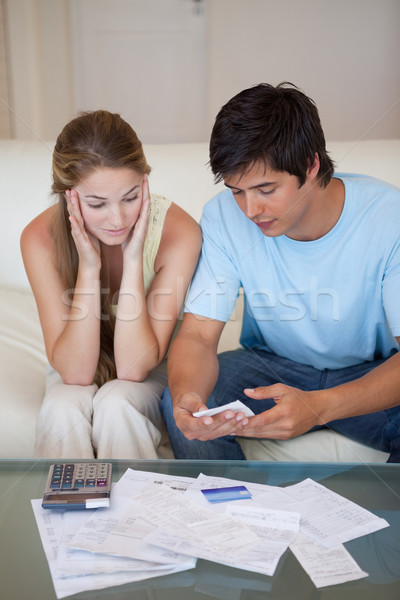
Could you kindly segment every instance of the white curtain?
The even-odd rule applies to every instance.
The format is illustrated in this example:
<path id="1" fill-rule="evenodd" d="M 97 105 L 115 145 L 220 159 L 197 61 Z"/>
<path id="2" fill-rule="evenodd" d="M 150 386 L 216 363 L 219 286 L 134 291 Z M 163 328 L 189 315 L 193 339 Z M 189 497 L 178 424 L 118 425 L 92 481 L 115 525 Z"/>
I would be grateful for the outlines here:
<path id="1" fill-rule="evenodd" d="M 5 19 L 4 0 L 0 0 L 0 139 L 11 138 L 10 125 L 9 97 L 8 92 L 7 69 L 6 43 L 5 38 Z"/>

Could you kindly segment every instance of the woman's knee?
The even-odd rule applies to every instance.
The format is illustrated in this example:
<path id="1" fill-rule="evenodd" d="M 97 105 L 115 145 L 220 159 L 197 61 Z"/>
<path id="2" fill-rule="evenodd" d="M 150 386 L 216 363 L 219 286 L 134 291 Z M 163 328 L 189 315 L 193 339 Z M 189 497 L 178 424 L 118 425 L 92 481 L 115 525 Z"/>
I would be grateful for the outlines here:
<path id="1" fill-rule="evenodd" d="M 162 392 L 164 387 L 163 385 L 149 385 L 144 382 L 134 382 L 122 380 L 113 380 L 103 385 L 94 397 L 93 404 L 93 408 L 95 412 L 108 412 L 112 415 L 114 413 L 133 409 L 143 414 L 154 409 L 158 410 Z"/>
<path id="2" fill-rule="evenodd" d="M 87 386 L 69 385 L 61 383 L 51 386 L 51 388 L 46 394 L 42 404 L 42 412 L 54 412 L 58 413 L 67 411 L 70 413 L 79 412 L 90 413 L 92 410 L 92 403 L 93 397 L 96 391 L 96 386 Z"/>

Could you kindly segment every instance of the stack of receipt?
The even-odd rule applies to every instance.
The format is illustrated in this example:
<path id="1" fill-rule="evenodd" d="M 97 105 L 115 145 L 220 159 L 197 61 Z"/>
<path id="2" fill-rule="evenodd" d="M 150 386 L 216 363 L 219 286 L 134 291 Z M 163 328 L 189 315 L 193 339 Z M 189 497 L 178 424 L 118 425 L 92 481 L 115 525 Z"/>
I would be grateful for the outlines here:
<path id="1" fill-rule="evenodd" d="M 112 491 L 110 508 L 85 511 L 46 510 L 41 507 L 41 500 L 32 500 L 32 505 L 58 599 L 86 590 L 98 589 L 194 569 L 198 558 L 269 576 L 273 575 L 281 557 L 289 547 L 317 588 L 367 577 L 342 544 L 388 526 L 386 521 L 310 479 L 284 488 L 201 475 L 196 479 L 128 469 Z M 232 497 L 232 490 L 239 490 L 236 501 L 214 501 L 221 488 L 230 488 L 223 498 Z"/>

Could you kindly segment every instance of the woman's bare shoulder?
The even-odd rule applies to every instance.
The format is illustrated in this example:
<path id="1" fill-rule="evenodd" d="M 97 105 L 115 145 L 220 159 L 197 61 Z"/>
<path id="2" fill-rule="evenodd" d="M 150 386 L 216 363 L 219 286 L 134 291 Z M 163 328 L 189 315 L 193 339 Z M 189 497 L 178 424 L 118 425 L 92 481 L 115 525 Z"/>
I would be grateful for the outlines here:
<path id="1" fill-rule="evenodd" d="M 50 225 L 55 213 L 57 206 L 51 206 L 33 219 L 23 230 L 21 236 L 21 248 L 22 252 L 31 250 L 33 248 L 40 248 L 49 250 L 53 248 L 54 244 L 50 229 Z"/>
<path id="2" fill-rule="evenodd" d="M 179 257 L 190 262 L 197 261 L 201 246 L 202 238 L 201 229 L 199 225 L 187 212 L 177 205 L 172 203 L 168 211 L 165 219 L 161 241 L 156 262 L 158 267 L 178 258 Z"/>
<path id="3" fill-rule="evenodd" d="M 201 230 L 199 225 L 193 217 L 183 209 L 175 203 L 171 203 L 171 205 L 166 216 L 164 228 L 165 237 L 173 239 L 176 241 L 179 237 L 184 238 L 190 238 L 194 236 L 192 240 L 196 245 L 201 238 Z"/>

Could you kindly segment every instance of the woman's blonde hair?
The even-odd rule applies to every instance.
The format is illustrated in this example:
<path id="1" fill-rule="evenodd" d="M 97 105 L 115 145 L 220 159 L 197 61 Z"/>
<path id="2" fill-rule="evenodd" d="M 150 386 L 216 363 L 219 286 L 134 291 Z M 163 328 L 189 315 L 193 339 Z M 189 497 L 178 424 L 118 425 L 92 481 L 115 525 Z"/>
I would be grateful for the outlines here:
<path id="1" fill-rule="evenodd" d="M 151 169 L 147 163 L 141 143 L 132 127 L 117 114 L 102 110 L 82 113 L 66 125 L 58 137 L 54 148 L 52 165 L 53 177 L 52 192 L 58 195 L 58 208 L 51 226 L 51 232 L 56 248 L 56 266 L 66 290 L 71 294 L 75 288 L 78 272 L 78 254 L 72 236 L 64 192 L 74 187 L 84 178 L 94 171 L 101 168 L 128 168 L 143 174 L 149 174 Z M 109 285 L 109 275 L 102 259 L 101 278 L 101 289 L 107 292 L 101 294 L 100 356 L 94 382 L 100 386 L 112 379 L 116 378 L 113 344 L 115 319 L 110 302 Z"/>

